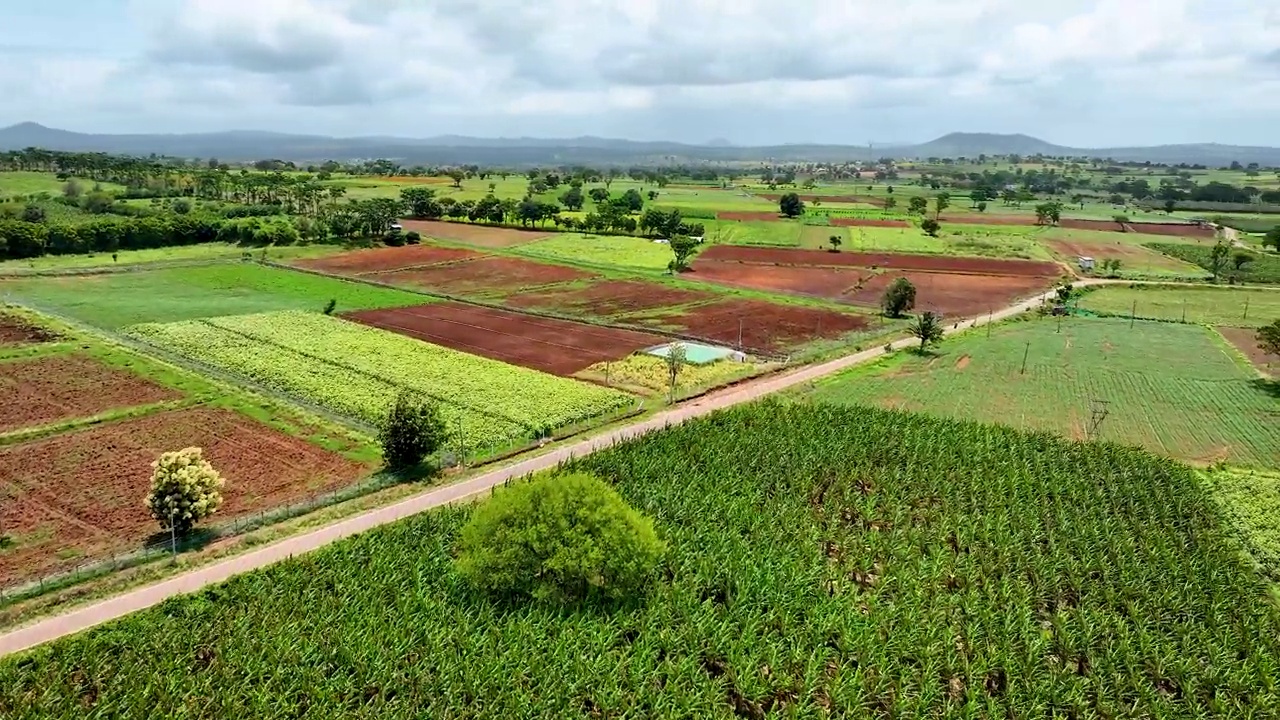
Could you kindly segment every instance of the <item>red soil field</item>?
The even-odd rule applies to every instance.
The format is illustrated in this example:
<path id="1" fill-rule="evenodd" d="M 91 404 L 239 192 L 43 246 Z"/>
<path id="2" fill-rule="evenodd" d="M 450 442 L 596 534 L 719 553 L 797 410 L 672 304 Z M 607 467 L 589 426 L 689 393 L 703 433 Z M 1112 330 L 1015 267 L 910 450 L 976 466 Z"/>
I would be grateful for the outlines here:
<path id="1" fill-rule="evenodd" d="M 1047 278 L 975 275 L 921 272 L 889 272 L 875 277 L 864 284 L 861 289 L 847 296 L 848 302 L 869 307 L 878 307 L 886 289 L 897 277 L 907 277 L 917 288 L 916 310 L 940 313 L 946 318 L 973 317 L 1008 305 L 1020 298 L 1048 289 L 1054 283 Z"/>
<path id="2" fill-rule="evenodd" d="M 903 220 L 881 219 L 868 219 L 831 217 L 829 222 L 831 226 L 846 227 L 882 227 L 905 228 L 911 227 L 910 222 Z"/>
<path id="3" fill-rule="evenodd" d="M 0 582 L 19 581 L 72 567 L 85 561 L 139 549 L 159 528 L 141 504 L 150 483 L 151 463 L 163 452 L 191 446 L 203 447 L 205 456 L 226 479 L 222 492 L 224 503 L 211 522 L 217 523 L 266 510 L 347 486 L 369 470 L 363 466 L 227 410 L 205 408 L 161 413 L 2 448 L 0 450 L 0 526 L 17 541 L 16 547 L 0 554 Z"/>
<path id="4" fill-rule="evenodd" d="M 84 356 L 73 355 L 48 357 L 0 363 L 0 415 L 0 432 L 45 425 L 61 420 L 89 417 L 111 409 L 150 404 L 182 397 L 180 392 L 153 383 L 127 371 L 107 366 Z"/>
<path id="5" fill-rule="evenodd" d="M 610 280 L 593 284 L 585 288 L 565 288 L 517 294 L 508 297 L 506 302 L 508 306 L 519 308 L 548 308 L 570 313 L 581 312 L 602 317 L 613 318 L 631 313 L 682 305 L 709 300 L 716 296 L 708 293 L 678 289 L 659 284 L 640 281 L 622 281 Z"/>
<path id="6" fill-rule="evenodd" d="M 817 201 L 825 203 L 857 203 L 873 205 L 879 207 L 883 207 L 885 203 L 884 199 L 869 196 L 847 195 L 812 195 L 800 194 L 800 199 L 808 204 Z M 762 198 L 773 201 L 779 201 L 783 194 L 771 193 L 756 195 Z"/>
<path id="7" fill-rule="evenodd" d="M 1211 227 L 1202 226 L 1191 224 L 1161 223 L 1127 223 L 1130 232 L 1146 234 L 1181 237 L 1214 238 L 1217 232 Z"/>
<path id="8" fill-rule="evenodd" d="M 48 342 L 59 338 L 56 334 L 28 322 L 22 318 L 11 315 L 0 314 L 0 346 L 11 345 Z"/>
<path id="9" fill-rule="evenodd" d="M 1280 356 L 1264 352 L 1259 346 L 1256 338 L 1257 330 L 1250 328 L 1218 327 L 1218 332 L 1229 342 L 1238 349 L 1264 374 L 1273 375 L 1280 373 Z"/>
<path id="10" fill-rule="evenodd" d="M 457 241 L 477 246 L 501 248 L 531 242 L 553 236 L 556 233 L 536 230 L 523 230 L 488 226 L 463 222 L 428 221 L 407 219 L 400 222 L 405 231 L 416 231 L 425 237 Z"/>
<path id="11" fill-rule="evenodd" d="M 385 273 L 378 276 L 380 282 L 395 284 L 460 295 L 503 296 L 511 292 L 548 285 L 594 278 L 592 274 L 564 266 L 539 263 L 515 258 L 491 256 L 483 256 L 474 259 L 445 264 Z"/>
<path id="12" fill-rule="evenodd" d="M 761 212 L 743 211 L 736 211 L 732 212 L 718 212 L 715 217 L 719 220 L 746 221 L 763 221 L 767 222 L 774 221 L 779 222 L 784 220 L 778 212 L 768 211 Z"/>
<path id="13" fill-rule="evenodd" d="M 779 352 L 820 339 L 837 338 L 849 332 L 866 328 L 871 323 L 867 317 L 814 308 L 761 301 L 730 299 L 692 309 L 682 314 L 674 314 L 661 319 L 662 325 L 684 334 L 727 346 L 737 347 L 740 327 L 743 348 L 750 352 Z"/>
<path id="14" fill-rule="evenodd" d="M 667 338 L 645 333 L 621 330 L 458 303 L 443 302 L 406 308 L 362 311 L 344 314 L 347 319 L 458 350 L 551 373 L 568 376 L 599 362 L 620 359 L 639 349 L 663 343 Z"/>
<path id="15" fill-rule="evenodd" d="M 432 265 L 481 257 L 480 253 L 471 250 L 425 245 L 409 245 L 405 246 L 357 250 L 328 257 L 294 261 L 295 266 L 331 273 L 356 275 Z"/>
<path id="16" fill-rule="evenodd" d="M 1000 259 L 884 253 L 845 252 L 835 253 L 819 250 L 721 245 L 716 245 L 701 253 L 693 266 L 695 273 L 701 264 L 709 261 L 820 267 L 869 267 L 956 273 L 969 273 L 1031 277 L 1058 277 L 1064 270 L 1055 263 Z"/>
<path id="17" fill-rule="evenodd" d="M 875 274 L 870 271 L 857 268 L 836 269 L 832 268 L 783 266 L 705 261 L 696 262 L 693 272 L 687 273 L 685 278 L 738 287 L 813 296 L 824 298 L 839 298 L 865 278 Z"/>
<path id="18" fill-rule="evenodd" d="M 969 214 L 965 215 L 949 215 L 942 218 L 939 222 L 945 223 L 968 224 L 1002 226 L 1024 226 L 1033 227 L 1037 225 L 1035 215 L 1002 215 Z M 1115 222 L 1110 224 L 1115 226 Z"/>

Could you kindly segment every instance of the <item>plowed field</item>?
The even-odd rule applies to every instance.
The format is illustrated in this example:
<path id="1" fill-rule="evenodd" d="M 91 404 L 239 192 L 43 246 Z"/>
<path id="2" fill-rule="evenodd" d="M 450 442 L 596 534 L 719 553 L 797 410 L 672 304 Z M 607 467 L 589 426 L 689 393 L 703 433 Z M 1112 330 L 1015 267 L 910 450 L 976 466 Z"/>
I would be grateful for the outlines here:
<path id="1" fill-rule="evenodd" d="M 111 409 L 150 404 L 182 397 L 179 392 L 153 383 L 129 372 L 104 365 L 87 357 L 73 355 L 38 358 L 0 363 L 0 428 L 0 432 L 44 425 L 61 420 L 89 417 Z"/>
<path id="2" fill-rule="evenodd" d="M 1218 331 L 1224 338 L 1238 349 L 1263 373 L 1274 375 L 1280 372 L 1280 356 L 1264 352 L 1260 347 L 1256 338 L 1257 330 L 1249 328 L 1219 327 Z"/>
<path id="3" fill-rule="evenodd" d="M 1184 223 L 1127 223 L 1123 226 L 1116 222 L 1107 220 L 1072 219 L 1067 218 L 1060 221 L 1058 227 L 1069 229 L 1136 233 L 1179 237 L 1212 238 L 1215 234 L 1213 228 Z M 1034 215 L 999 215 L 970 214 L 947 216 L 941 222 L 946 223 L 988 225 L 1033 226 L 1038 224 Z"/>
<path id="4" fill-rule="evenodd" d="M 704 264 L 711 262 L 730 262 L 790 266 L 887 268 L 933 272 L 966 273 L 1031 277 L 1058 277 L 1064 270 L 1056 263 L 965 257 L 880 253 L 847 252 L 833 253 L 817 250 L 716 245 L 701 253 L 693 267 L 698 272 Z"/>
<path id="5" fill-rule="evenodd" d="M 602 327 L 589 324 L 540 317 L 459 303 L 442 302 L 415 307 L 355 312 L 344 316 L 348 319 L 454 349 L 546 372 L 567 376 L 600 362 L 622 358 L 639 349 L 663 343 L 667 339 L 661 336 Z"/>
<path id="6" fill-rule="evenodd" d="M 507 298 L 506 305 L 519 308 L 554 309 L 558 311 L 571 313 L 584 312 L 594 316 L 614 318 L 631 313 L 706 301 L 714 298 L 712 294 L 669 287 L 655 283 L 639 281 L 620 281 L 610 280 L 593 284 L 585 288 L 564 288 L 516 294 Z"/>
<path id="7" fill-rule="evenodd" d="M 405 232 L 417 230 L 422 236 L 457 241 L 476 246 L 502 248 L 539 240 L 556 234 L 551 232 L 532 230 L 523 230 L 486 226 L 480 224 L 414 220 L 404 220 L 400 222 Z"/>
<path id="8" fill-rule="evenodd" d="M 976 316 L 1005 306 L 1022 297 L 1034 295 L 1051 287 L 1052 281 L 1046 278 L 999 276 L 920 272 L 889 272 L 877 276 L 863 284 L 861 289 L 848 295 L 847 301 L 869 307 L 878 307 L 886 289 L 897 277 L 907 277 L 917 289 L 915 308 L 920 311 L 932 311 L 950 318 Z"/>
<path id="9" fill-rule="evenodd" d="M 826 298 L 839 298 L 864 279 L 873 275 L 872 271 L 855 268 L 833 268 L 780 266 L 719 262 L 698 262 L 693 272 L 686 274 L 686 278 L 710 282 L 730 286 L 807 295 Z"/>
<path id="10" fill-rule="evenodd" d="M 1105 259 L 1119 259 L 1124 270 L 1158 270 L 1176 274 L 1180 273 L 1190 276 L 1199 276 L 1205 274 L 1201 268 L 1144 247 L 1126 242 L 1094 242 L 1058 240 L 1044 243 L 1052 250 L 1067 261 L 1074 263 L 1078 257 L 1093 257 L 1099 263 Z"/>
<path id="11" fill-rule="evenodd" d="M 12 315 L 0 314 L 0 346 L 7 345 L 48 342 L 57 339 L 58 335 L 29 323 L 23 319 Z"/>
<path id="12" fill-rule="evenodd" d="M 319 259 L 298 260 L 294 263 L 299 267 L 337 274 L 357 275 L 432 265 L 481 257 L 480 253 L 466 249 L 421 245 L 409 245 L 401 247 L 388 247 L 353 251 Z"/>
<path id="13" fill-rule="evenodd" d="M 694 308 L 683 314 L 675 314 L 661 319 L 662 325 L 684 334 L 736 348 L 741 331 L 741 346 L 749 352 L 782 352 L 816 340 L 837 338 L 850 332 L 867 328 L 870 323 L 868 317 L 809 307 L 761 301 L 732 299 Z"/>
<path id="14" fill-rule="evenodd" d="M 868 204 L 880 207 L 884 207 L 885 199 L 876 197 L 853 195 L 821 195 L 803 194 L 799 196 L 801 200 L 807 203 L 818 201 L 825 203 L 855 203 Z M 783 195 L 775 193 L 757 194 L 757 196 L 768 200 L 779 201 Z"/>
<path id="15" fill-rule="evenodd" d="M 225 410 L 197 409 L 162 413 L 65 434 L 0 449 L 0 527 L 15 540 L 17 546 L 0 554 L 0 582 L 18 581 L 69 568 L 80 563 L 138 549 L 159 529 L 141 504 L 149 485 L 151 462 L 164 452 L 191 446 L 203 447 L 206 457 L 227 481 L 221 492 L 225 503 L 214 518 L 217 523 L 266 510 L 349 485 L 368 470 L 359 464 Z"/>
<path id="16" fill-rule="evenodd" d="M 483 256 L 475 259 L 413 269 L 383 273 L 376 278 L 381 282 L 459 295 L 469 294 L 501 297 L 512 292 L 553 284 L 594 278 L 592 274 L 564 266 L 539 263 L 516 258 L 489 256 Z"/>

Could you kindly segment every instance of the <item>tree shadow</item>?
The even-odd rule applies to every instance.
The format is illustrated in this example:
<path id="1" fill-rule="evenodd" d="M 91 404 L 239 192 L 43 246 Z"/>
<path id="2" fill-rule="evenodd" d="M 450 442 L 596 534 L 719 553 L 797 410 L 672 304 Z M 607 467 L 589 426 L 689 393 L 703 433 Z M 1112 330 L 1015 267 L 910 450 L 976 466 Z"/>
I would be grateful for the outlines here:
<path id="1" fill-rule="evenodd" d="M 147 537 L 144 542 L 144 548 L 150 548 L 163 547 L 167 549 L 172 545 L 176 546 L 176 551 L 180 553 L 195 550 L 201 550 L 221 536 L 211 528 L 196 527 L 185 535 L 174 537 L 169 530 L 160 530 Z"/>
<path id="2" fill-rule="evenodd" d="M 1276 399 L 1280 399 L 1280 380 L 1264 378 L 1256 378 L 1250 382 L 1254 387 Z"/>

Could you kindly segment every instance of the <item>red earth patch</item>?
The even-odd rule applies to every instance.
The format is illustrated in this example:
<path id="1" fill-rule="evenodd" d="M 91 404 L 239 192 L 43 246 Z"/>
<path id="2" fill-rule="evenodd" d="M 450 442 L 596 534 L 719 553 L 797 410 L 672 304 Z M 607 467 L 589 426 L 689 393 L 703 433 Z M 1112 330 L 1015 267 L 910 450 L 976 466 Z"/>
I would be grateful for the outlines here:
<path id="1" fill-rule="evenodd" d="M 895 271 L 876 276 L 862 285 L 861 289 L 848 295 L 846 301 L 868 307 L 879 307 L 883 294 L 897 277 L 906 277 L 917 289 L 915 308 L 922 311 L 932 311 L 948 317 L 974 317 L 1006 306 L 1021 298 L 1034 295 L 1049 288 L 1053 282 L 1047 278 L 920 272 L 899 272 Z"/>
<path id="2" fill-rule="evenodd" d="M 297 260 L 293 264 L 299 267 L 336 274 L 357 275 L 420 267 L 482 257 L 483 255 L 472 250 L 425 245 L 408 245 L 400 247 L 391 247 L 357 250 L 319 259 Z"/>
<path id="3" fill-rule="evenodd" d="M 181 393 L 154 383 L 125 370 L 114 368 L 80 355 L 70 355 L 0 362 L 0 393 L 5 399 L 0 405 L 0 432 L 45 425 L 64 420 L 90 417 L 108 410 L 149 404 L 181 398 Z"/>
<path id="4" fill-rule="evenodd" d="M 818 250 L 722 245 L 716 245 L 701 253 L 694 265 L 695 272 L 701 263 L 711 262 L 725 262 L 822 267 L 859 267 L 958 273 L 968 273 L 1030 277 L 1056 277 L 1064 273 L 1063 269 L 1055 263 L 1000 259 L 886 253 L 845 252 L 835 253 Z"/>

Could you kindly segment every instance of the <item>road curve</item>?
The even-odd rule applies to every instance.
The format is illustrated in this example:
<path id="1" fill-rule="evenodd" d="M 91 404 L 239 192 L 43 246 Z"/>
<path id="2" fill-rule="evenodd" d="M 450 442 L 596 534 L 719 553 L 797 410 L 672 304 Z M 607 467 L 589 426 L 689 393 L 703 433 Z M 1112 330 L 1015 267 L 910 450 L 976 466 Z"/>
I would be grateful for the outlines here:
<path id="1" fill-rule="evenodd" d="M 873 360 L 885 354 L 885 347 L 877 347 L 822 363 L 749 382 L 702 397 L 633 423 L 540 455 L 508 464 L 455 484 L 436 488 L 384 507 L 375 509 L 231 558 L 58 615 L 41 620 L 0 635 L 0 658 L 84 630 L 157 604 L 177 595 L 195 592 L 207 586 L 325 546 L 336 541 L 418 513 L 483 493 L 508 480 L 553 467 L 568 459 L 583 456 L 658 429 L 769 395 Z M 1036 307 L 1056 293 L 1052 290 L 1036 297 L 946 329 L 947 334 L 1001 320 Z M 916 341 L 908 338 L 892 342 L 893 349 L 906 348 Z M 1075 282 L 1076 287 L 1109 283 L 1106 279 Z"/>

